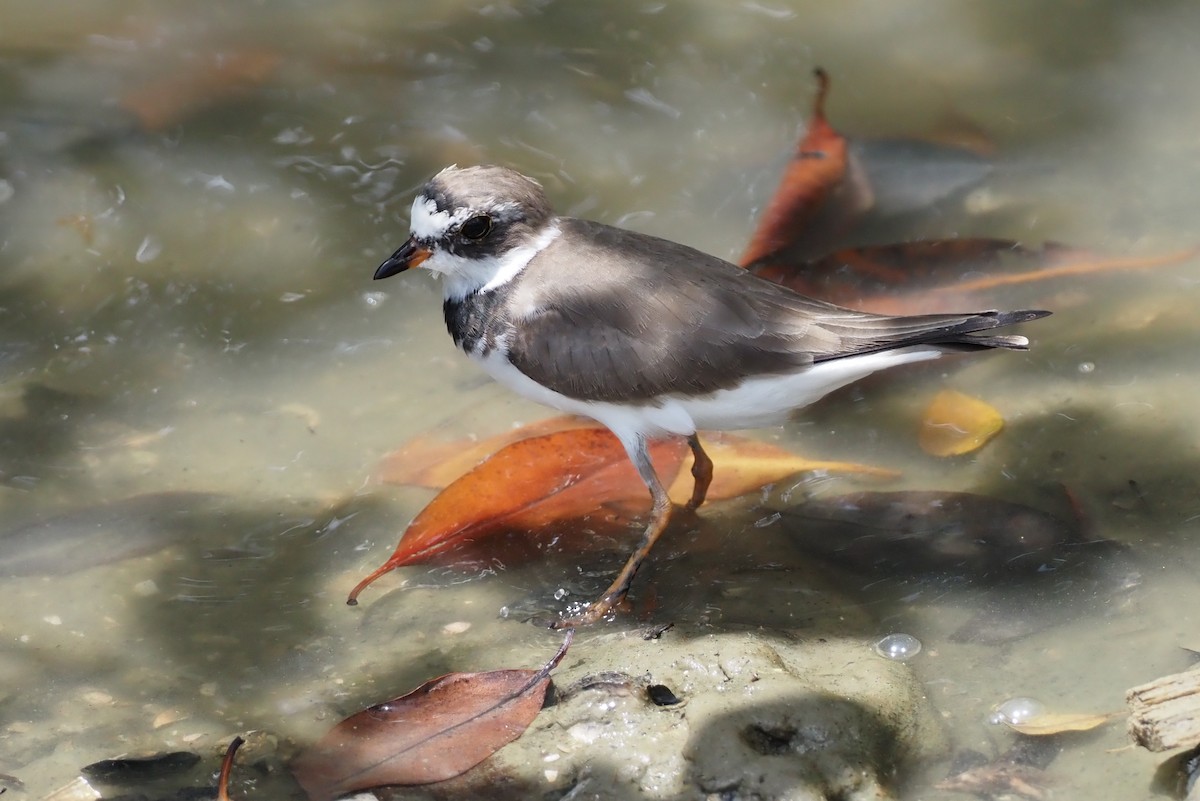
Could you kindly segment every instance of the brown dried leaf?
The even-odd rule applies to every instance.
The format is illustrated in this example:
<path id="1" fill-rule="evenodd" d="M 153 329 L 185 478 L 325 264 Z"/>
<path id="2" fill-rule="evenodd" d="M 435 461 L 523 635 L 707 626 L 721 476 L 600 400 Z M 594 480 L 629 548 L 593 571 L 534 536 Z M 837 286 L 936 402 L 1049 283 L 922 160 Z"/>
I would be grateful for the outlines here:
<path id="1" fill-rule="evenodd" d="M 1070 732 L 1088 731 L 1103 725 L 1115 717 L 1117 713 L 1100 714 L 1094 713 L 1044 713 L 1019 722 L 1005 722 L 1010 728 L 1024 735 L 1037 736 L 1044 736 Z"/>
<path id="2" fill-rule="evenodd" d="M 291 770 L 312 801 L 325 801 L 353 791 L 388 785 L 416 785 L 441 781 L 461 774 L 520 736 L 542 708 L 551 670 L 562 660 L 574 636 L 569 629 L 562 645 L 553 658 L 538 670 L 519 669 L 469 673 L 453 673 L 431 680 L 407 694 L 361 711 L 341 722 L 294 762 Z"/>
<path id="3" fill-rule="evenodd" d="M 923 415 L 918 440 L 920 447 L 927 453 L 937 456 L 955 456 L 969 453 L 980 448 L 1002 430 L 1004 421 L 999 412 L 983 401 L 953 390 L 943 390 L 936 395 Z"/>

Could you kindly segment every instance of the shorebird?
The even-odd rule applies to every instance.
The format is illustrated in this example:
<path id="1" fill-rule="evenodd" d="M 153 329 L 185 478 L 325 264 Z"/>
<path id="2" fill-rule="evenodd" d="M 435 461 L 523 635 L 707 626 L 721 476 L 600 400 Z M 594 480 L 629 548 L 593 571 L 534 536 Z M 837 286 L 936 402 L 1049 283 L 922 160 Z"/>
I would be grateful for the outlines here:
<path id="1" fill-rule="evenodd" d="M 379 280 L 419 266 L 442 276 L 445 323 L 456 345 L 491 376 L 520 395 L 564 412 L 590 417 L 607 427 L 620 440 L 652 497 L 652 516 L 637 547 L 607 590 L 578 616 L 559 622 L 560 627 L 597 621 L 624 598 L 638 569 L 669 522 L 674 507 L 648 456 L 647 441 L 661 436 L 685 437 L 693 455 L 693 490 L 687 509 L 702 504 L 714 470 L 696 432 L 760 427 L 782 423 L 791 412 L 876 371 L 966 349 L 1027 349 L 1026 337 L 987 332 L 1049 315 L 1037 310 L 888 317 L 849 309 L 802 296 L 716 257 L 661 238 L 555 214 L 539 182 L 498 165 L 443 169 L 423 186 L 412 204 L 409 239 L 374 272 Z"/>

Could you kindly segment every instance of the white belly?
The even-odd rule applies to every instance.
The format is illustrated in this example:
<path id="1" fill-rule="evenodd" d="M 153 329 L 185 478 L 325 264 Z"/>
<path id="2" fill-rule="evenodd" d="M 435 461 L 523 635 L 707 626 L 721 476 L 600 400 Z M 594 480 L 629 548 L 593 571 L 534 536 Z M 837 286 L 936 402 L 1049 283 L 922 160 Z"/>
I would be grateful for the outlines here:
<path id="1" fill-rule="evenodd" d="M 538 384 L 515 368 L 498 348 L 483 358 L 473 354 L 471 358 L 496 380 L 521 396 L 564 412 L 590 417 L 608 427 L 625 443 L 639 435 L 651 438 L 668 434 L 689 435 L 699 430 L 733 430 L 782 424 L 792 411 L 808 405 L 835 390 L 877 371 L 898 365 L 937 358 L 943 352 L 934 347 L 916 346 L 907 348 L 828 361 L 793 374 L 760 377 L 748 380 L 739 386 L 698 397 L 666 396 L 655 405 L 645 406 L 573 399 Z"/>

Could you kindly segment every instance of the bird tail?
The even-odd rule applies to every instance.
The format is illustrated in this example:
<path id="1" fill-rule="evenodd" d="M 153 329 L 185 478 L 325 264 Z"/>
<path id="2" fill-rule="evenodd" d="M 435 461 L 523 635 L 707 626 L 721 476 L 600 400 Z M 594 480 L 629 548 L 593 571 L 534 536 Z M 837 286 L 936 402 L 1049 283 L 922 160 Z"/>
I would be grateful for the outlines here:
<path id="1" fill-rule="evenodd" d="M 937 344 L 966 349 L 999 348 L 1018 350 L 1028 350 L 1029 342 L 1026 337 L 1018 335 L 979 335 L 978 332 L 1021 323 L 1049 316 L 1052 312 L 1041 310 L 1027 310 L 1003 312 L 993 310 L 979 313 L 968 318 L 945 332 L 945 338 L 938 337 Z"/>

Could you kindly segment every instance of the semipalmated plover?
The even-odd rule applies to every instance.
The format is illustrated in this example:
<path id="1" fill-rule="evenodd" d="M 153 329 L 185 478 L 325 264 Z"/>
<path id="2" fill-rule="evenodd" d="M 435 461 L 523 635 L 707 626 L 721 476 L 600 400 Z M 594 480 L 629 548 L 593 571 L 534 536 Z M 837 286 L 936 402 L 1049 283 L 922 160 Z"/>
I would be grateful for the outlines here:
<path id="1" fill-rule="evenodd" d="M 950 350 L 994 348 L 1025 349 L 1029 342 L 1022 336 L 981 333 L 1048 315 L 1043 311 L 884 316 L 851 310 L 799 295 L 723 260 L 674 242 L 589 221 L 556 216 L 538 182 L 506 167 L 451 167 L 442 170 L 422 188 L 412 204 L 409 239 L 374 272 L 378 280 L 420 265 L 442 275 L 445 321 L 455 344 L 497 380 L 523 396 L 562 411 L 592 418 L 609 428 L 621 442 L 652 496 L 652 517 L 639 544 L 609 588 L 579 616 L 560 625 L 595 622 L 621 601 L 641 563 L 668 523 L 673 506 L 648 456 L 647 441 L 656 437 L 685 436 L 694 456 L 691 509 L 703 503 L 713 469 L 696 431 L 754 428 L 781 423 L 792 412 L 855 380 L 885 368 L 935 358 Z"/>

